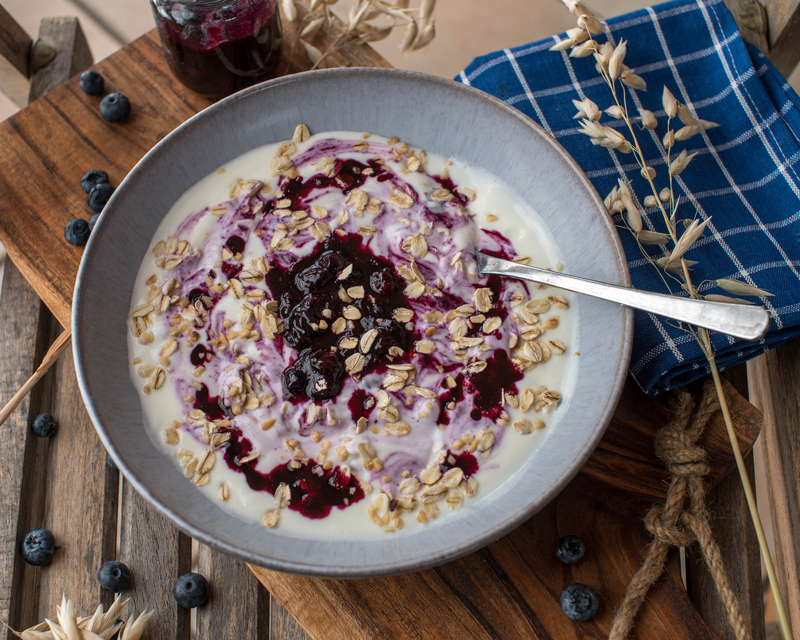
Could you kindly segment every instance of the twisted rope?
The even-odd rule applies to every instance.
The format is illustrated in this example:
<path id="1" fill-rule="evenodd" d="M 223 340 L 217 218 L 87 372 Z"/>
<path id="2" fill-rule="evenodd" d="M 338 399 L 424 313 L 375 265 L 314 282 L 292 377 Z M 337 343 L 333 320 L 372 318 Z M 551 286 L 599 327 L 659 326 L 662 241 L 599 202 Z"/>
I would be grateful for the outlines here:
<path id="1" fill-rule="evenodd" d="M 713 384 L 707 381 L 699 407 L 695 413 L 695 402 L 690 394 L 681 390 L 670 404 L 674 414 L 673 420 L 656 434 L 655 452 L 673 475 L 664 504 L 650 509 L 645 518 L 645 527 L 654 537 L 647 550 L 644 562 L 629 584 L 622 604 L 616 613 L 608 640 L 625 640 L 633 627 L 635 617 L 649 590 L 662 575 L 668 551 L 673 547 L 686 547 L 697 541 L 719 594 L 729 615 L 729 621 L 738 640 L 750 638 L 743 621 L 738 600 L 731 587 L 723 566 L 720 550 L 713 538 L 705 503 L 705 489 L 702 478 L 709 470 L 704 449 L 697 444 L 709 420 L 720 408 Z"/>

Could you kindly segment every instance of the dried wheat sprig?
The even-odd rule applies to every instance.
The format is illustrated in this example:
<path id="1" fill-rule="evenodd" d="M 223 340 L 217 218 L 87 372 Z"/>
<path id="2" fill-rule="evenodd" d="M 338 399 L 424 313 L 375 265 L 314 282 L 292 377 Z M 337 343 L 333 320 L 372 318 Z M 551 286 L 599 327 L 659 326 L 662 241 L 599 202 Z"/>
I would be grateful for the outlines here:
<path id="1" fill-rule="evenodd" d="M 685 258 L 685 254 L 701 236 L 710 219 L 700 222 L 693 219 L 679 240 L 677 236 L 676 217 L 679 202 L 674 195 L 673 178 L 685 170 L 697 153 L 689 154 L 684 150 L 674 159 L 670 156 L 676 141 L 683 141 L 719 125 L 697 118 L 664 87 L 662 94 L 662 105 L 667 116 L 667 133 L 663 139 L 668 170 L 669 187 L 658 191 L 654 183 L 655 171 L 647 165 L 628 111 L 624 87 L 622 103 L 617 95 L 616 82 L 638 90 L 646 90 L 646 82 L 623 64 L 628 44 L 623 40 L 614 48 L 607 42 L 600 46 L 592 36 L 603 31 L 587 15 L 587 10 L 574 0 L 562 0 L 568 9 L 578 17 L 578 30 L 569 30 L 568 37 L 550 49 L 554 51 L 571 50 L 570 57 L 595 56 L 597 69 L 611 91 L 615 104 L 605 111 L 611 117 L 623 120 L 632 138 L 625 146 L 618 140 L 623 134 L 609 135 L 610 128 L 597 124 L 584 107 L 587 99 L 576 104 L 583 132 L 591 137 L 592 143 L 632 153 L 653 193 L 645 199 L 645 206 L 655 206 L 660 210 L 669 233 L 655 235 L 642 229 L 640 215 L 626 184 L 622 180 L 605 201 L 609 213 L 626 211 L 624 219 L 648 260 L 665 272 L 675 272 L 683 276 L 682 288 L 693 298 L 701 297 L 692 282 L 689 270 L 693 262 Z M 792 640 L 792 634 L 770 553 L 767 546 L 748 474 L 745 467 L 722 387 L 708 331 L 688 326 L 686 330 L 692 334 L 707 359 L 722 410 L 723 416 L 761 551 L 765 559 L 770 586 L 774 596 L 785 640 Z M 762 289 L 734 280 L 718 279 L 713 282 L 724 291 L 740 295 L 759 296 L 772 295 Z M 670 254 L 655 261 L 642 249 L 642 243 L 667 244 L 671 240 L 675 246 Z M 658 125 L 654 115 L 640 110 L 642 129 L 653 129 Z M 707 299 L 745 304 L 750 301 L 711 294 L 702 297 Z M 672 130 L 671 124 L 675 116 L 685 125 L 676 132 Z M 671 213 L 667 214 L 666 203 Z"/>
<path id="2" fill-rule="evenodd" d="M 377 42 L 386 38 L 398 27 L 405 27 L 404 36 L 400 47 L 404 55 L 422 49 L 433 41 L 436 34 L 434 12 L 436 0 L 421 0 L 418 9 L 409 8 L 409 0 L 396 0 L 392 3 L 385 0 L 361 0 L 351 8 L 345 30 L 337 36 L 324 52 L 309 41 L 321 33 L 330 33 L 333 22 L 330 17 L 329 6 L 335 4 L 336 0 L 312 0 L 309 6 L 309 12 L 298 27 L 292 50 L 299 40 L 312 63 L 312 69 L 321 68 L 327 57 L 349 43 L 361 44 Z M 294 0 L 280 0 L 284 19 L 291 23 L 297 22 L 298 12 Z M 375 24 L 368 21 L 381 17 L 388 17 L 394 20 L 389 24 Z M 321 14 L 315 13 L 318 9 L 322 10 Z M 416 18 L 411 14 L 417 12 Z"/>
<path id="3" fill-rule="evenodd" d="M 144 632 L 147 624 L 155 611 L 144 612 L 136 618 L 131 616 L 124 622 L 117 622 L 122 610 L 130 599 L 122 600 L 120 595 L 116 593 L 114 602 L 104 614 L 103 605 L 99 605 L 92 616 L 76 617 L 74 604 L 62 594 L 62 601 L 56 608 L 56 621 L 48 619 L 41 623 L 21 632 L 17 632 L 6 625 L 16 637 L 26 640 L 109 640 L 118 630 L 120 640 L 139 640 Z"/>
<path id="4" fill-rule="evenodd" d="M 4 423 L 32 388 L 58 359 L 66 349 L 70 346 L 72 336 L 71 329 L 69 326 L 61 333 L 48 350 L 38 368 L 16 393 L 0 411 L 0 426 Z"/>

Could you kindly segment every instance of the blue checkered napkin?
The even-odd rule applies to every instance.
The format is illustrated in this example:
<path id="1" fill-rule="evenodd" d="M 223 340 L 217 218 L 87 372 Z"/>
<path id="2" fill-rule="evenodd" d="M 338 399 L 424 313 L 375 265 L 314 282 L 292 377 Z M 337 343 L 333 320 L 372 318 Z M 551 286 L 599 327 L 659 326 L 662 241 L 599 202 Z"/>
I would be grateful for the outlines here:
<path id="1" fill-rule="evenodd" d="M 662 87 L 666 85 L 678 100 L 686 104 L 695 117 L 719 123 L 718 127 L 676 145 L 673 155 L 683 148 L 698 155 L 675 182 L 676 195 L 682 195 L 678 218 L 712 219 L 702 237 L 686 256 L 700 263 L 693 268 L 693 280 L 704 294 L 728 294 L 706 281 L 721 278 L 737 279 L 773 292 L 775 297 L 752 300 L 767 307 L 771 315 L 771 332 L 760 342 L 742 342 L 715 333 L 712 340 L 721 369 L 757 355 L 800 333 L 800 191 L 797 166 L 800 159 L 800 99 L 775 69 L 757 50 L 743 42 L 733 19 L 721 0 L 697 1 L 678 0 L 609 20 L 601 42 L 607 37 L 615 46 L 622 38 L 628 41 L 625 63 L 646 81 L 649 91 L 633 91 L 628 103 L 631 112 L 640 107 L 653 111 L 660 122 L 655 131 L 638 134 L 645 155 L 657 172 L 655 184 L 660 189 L 668 185 L 662 141 L 667 122 L 661 103 Z M 572 101 L 589 97 L 603 110 L 612 104 L 607 87 L 595 70 L 594 58 L 569 58 L 567 54 L 547 51 L 563 36 L 477 58 L 456 79 L 491 93 L 535 119 L 576 158 L 603 198 L 612 190 L 621 175 L 642 199 L 648 192 L 633 157 L 592 145 L 589 138 L 580 132 Z M 653 396 L 708 374 L 706 360 L 692 337 L 667 320 L 636 311 L 631 373 L 643 390 Z M 620 229 L 634 287 L 667 293 L 660 276 L 642 255 L 629 231 Z M 644 213 L 644 229 L 666 232 L 660 213 L 655 207 Z M 645 248 L 655 259 L 668 254 L 664 248 L 651 246 Z M 622 130 L 623 122 L 603 116 L 601 123 Z"/>

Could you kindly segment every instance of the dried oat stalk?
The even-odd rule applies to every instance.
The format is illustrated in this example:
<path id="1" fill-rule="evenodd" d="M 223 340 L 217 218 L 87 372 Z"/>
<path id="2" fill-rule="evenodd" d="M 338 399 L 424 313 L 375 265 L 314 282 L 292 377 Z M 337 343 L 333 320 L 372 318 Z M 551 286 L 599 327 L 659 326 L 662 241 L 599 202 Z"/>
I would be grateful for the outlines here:
<path id="1" fill-rule="evenodd" d="M 24 640 L 59 640 L 63 638 L 82 638 L 86 640 L 107 640 L 118 633 L 119 640 L 137 640 L 141 638 L 154 611 L 144 612 L 137 617 L 130 615 L 126 621 L 121 618 L 121 614 L 129 599 L 122 600 L 118 593 L 113 603 L 106 612 L 100 604 L 91 616 L 77 617 L 73 602 L 62 595 L 62 601 L 56 608 L 56 621 L 47 619 L 43 622 L 21 632 L 11 630 L 13 635 Z"/>
<path id="2" fill-rule="evenodd" d="M 551 51 L 566 52 L 573 58 L 594 57 L 596 70 L 608 86 L 613 103 L 603 111 L 589 98 L 574 102 L 583 133 L 590 137 L 592 143 L 623 153 L 632 154 L 640 168 L 640 175 L 646 184 L 647 196 L 640 200 L 635 196 L 633 185 L 621 179 L 604 201 L 610 215 L 619 214 L 625 227 L 635 236 L 643 254 L 658 271 L 668 289 L 675 282 L 692 297 L 717 302 L 753 304 L 739 296 L 764 298 L 773 295 L 751 283 L 727 279 L 718 279 L 694 285 L 689 268 L 696 263 L 685 255 L 693 249 L 712 220 L 699 220 L 695 212 L 690 218 L 677 218 L 681 198 L 675 196 L 675 180 L 690 164 L 696 154 L 683 149 L 677 153 L 676 145 L 719 125 L 715 123 L 698 118 L 664 86 L 660 102 L 667 119 L 662 139 L 665 175 L 660 176 L 644 156 L 636 132 L 655 131 L 660 123 L 652 111 L 639 108 L 637 115 L 629 112 L 627 96 L 631 90 L 646 91 L 646 82 L 625 64 L 628 43 L 622 39 L 616 45 L 607 39 L 602 43 L 595 37 L 604 34 L 604 27 L 592 12 L 576 0 L 561 0 L 576 18 L 577 26 L 567 31 L 567 37 L 552 47 Z M 722 388 L 708 330 L 682 325 L 683 330 L 690 332 L 702 350 L 709 364 L 761 550 L 764 556 L 785 639 L 792 637 L 769 551 L 766 544 L 752 489 L 735 434 Z M 644 228 L 644 217 L 639 202 L 647 209 L 657 209 L 666 225 L 667 234 Z M 624 121 L 624 133 L 601 122 L 605 114 L 608 119 Z M 660 246 L 662 255 L 654 259 L 642 245 Z M 713 293 L 715 287 L 736 297 Z M 664 185 L 659 189 L 656 185 L 657 180 Z"/>
<path id="3" fill-rule="evenodd" d="M 360 0 L 351 8 L 345 29 L 324 52 L 314 44 L 323 35 L 332 35 L 333 23 L 330 7 L 338 0 L 311 0 L 309 11 L 297 26 L 298 34 L 296 41 L 304 48 L 313 65 L 311 69 L 322 68 L 327 57 L 338 50 L 350 44 L 364 44 L 384 40 L 396 29 L 402 29 L 404 35 L 400 47 L 404 55 L 425 48 L 435 37 L 435 19 L 433 14 L 436 0 L 421 0 L 417 7 L 409 7 L 409 0 L 395 0 L 391 2 L 380 0 Z M 281 0 L 281 7 L 284 19 L 293 24 L 299 21 L 295 0 Z"/>

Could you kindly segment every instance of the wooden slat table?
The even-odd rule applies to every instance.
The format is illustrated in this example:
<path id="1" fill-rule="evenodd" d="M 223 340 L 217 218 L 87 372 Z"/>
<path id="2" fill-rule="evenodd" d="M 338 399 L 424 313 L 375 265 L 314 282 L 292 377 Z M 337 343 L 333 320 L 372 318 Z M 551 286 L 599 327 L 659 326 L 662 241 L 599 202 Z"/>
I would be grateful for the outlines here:
<path id="1" fill-rule="evenodd" d="M 260 638 L 299 640 L 308 636 L 243 564 L 200 545 L 193 553 L 191 540 L 167 523 L 110 467 L 79 397 L 71 354 L 67 353 L 9 420 L 0 439 L 0 619 L 19 629 L 51 616 L 63 590 L 84 609 L 110 599 L 96 583 L 95 570 L 106 560 L 116 558 L 134 567 L 135 583 L 129 594 L 137 608 L 157 608 L 148 638 L 190 638 L 190 614 L 176 606 L 170 592 L 175 577 L 195 565 L 213 584 L 212 600 L 196 612 L 197 638 Z M 97 65 L 109 91 L 121 90 L 131 98 L 135 111 L 125 125 L 108 125 L 96 114 L 97 99 L 83 95 L 74 80 L 54 90 L 0 126 L 0 238 L 14 263 L 7 263 L 0 299 L 0 399 L 9 397 L 30 374 L 61 327 L 69 322 L 72 290 L 81 250 L 65 246 L 61 235 L 64 224 L 73 217 L 90 217 L 77 182 L 88 168 L 105 168 L 116 185 L 152 144 L 209 103 L 184 88 L 167 72 L 154 31 Z M 525 547 L 550 544 L 558 528 L 525 526 L 487 549 L 443 568 L 395 579 L 341 583 L 294 578 L 258 570 L 260 579 L 272 587 L 317 640 L 330 633 L 362 638 L 422 637 L 439 623 L 434 611 L 416 622 L 392 625 L 368 606 L 384 585 L 411 607 L 420 605 L 410 592 L 413 584 L 426 583 L 437 598 L 451 597 L 449 611 L 461 617 L 462 638 L 572 637 L 572 626 L 557 618 L 545 620 L 530 633 L 531 609 L 515 593 L 533 588 L 525 579 L 537 571 L 551 571 L 535 564 L 522 571 L 503 573 L 509 561 L 543 563 Z M 649 502 L 663 497 L 664 470 L 659 468 L 650 448 L 655 427 L 667 418 L 663 405 L 644 398 L 629 381 L 614 427 L 575 483 L 535 521 L 563 520 L 566 501 L 583 487 L 614 512 L 596 520 L 614 527 L 598 532 L 606 567 L 613 565 L 614 543 L 635 551 L 606 578 L 616 594 L 634 570 L 646 538 L 639 523 Z M 718 507 L 715 528 L 746 613 L 754 638 L 763 638 L 760 572 L 752 528 L 746 518 L 737 476 L 722 477 L 732 463 L 719 420 L 708 431 L 706 445 L 712 455 Z M 690 559 L 688 570 L 693 600 L 705 619 L 704 625 L 683 593 L 676 555 L 645 613 L 640 638 L 675 637 L 675 629 L 694 629 L 698 638 L 731 637 L 702 566 Z M 24 565 L 16 549 L 28 528 L 44 525 L 53 530 L 61 548 L 52 565 L 42 570 Z M 751 406 L 732 390 L 742 447 L 748 450 L 758 432 L 759 421 Z M 389 66 L 371 48 L 361 46 L 348 48 L 330 57 L 331 66 Z M 28 428 L 33 416 L 48 410 L 59 416 L 60 433 L 50 441 L 39 441 Z M 281 73 L 298 72 L 310 66 L 287 27 Z M 486 594 L 460 592 L 469 582 L 476 590 L 482 575 L 503 586 L 485 617 Z M 584 627 L 590 637 L 601 637 L 613 613 L 608 606 L 597 623 Z M 505 620 L 505 610 L 516 611 L 527 620 Z M 655 416 L 644 428 L 639 415 Z M 603 572 L 598 564 L 583 568 Z M 615 494 L 602 494 L 603 485 Z M 578 523 L 573 513 L 566 521 Z M 17 212 L 35 212 L 26 218 Z"/>

